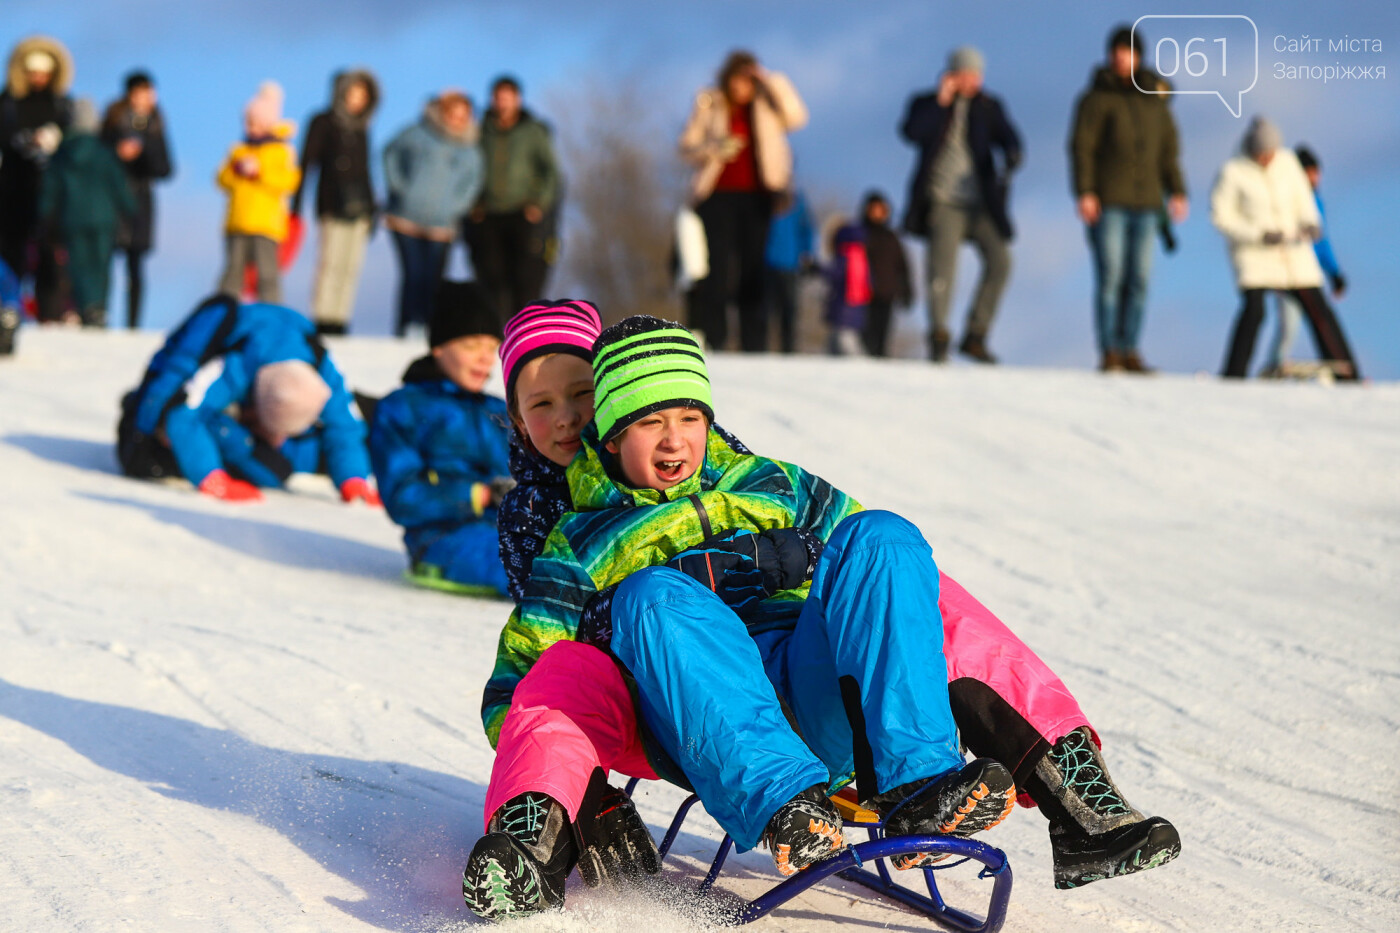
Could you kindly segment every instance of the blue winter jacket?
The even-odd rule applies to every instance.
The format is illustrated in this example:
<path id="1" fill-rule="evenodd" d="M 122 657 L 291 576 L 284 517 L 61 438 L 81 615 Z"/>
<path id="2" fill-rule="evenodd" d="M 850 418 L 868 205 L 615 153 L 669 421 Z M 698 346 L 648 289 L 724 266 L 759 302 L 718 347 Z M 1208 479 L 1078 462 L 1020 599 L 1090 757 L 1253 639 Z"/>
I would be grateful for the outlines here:
<path id="1" fill-rule="evenodd" d="M 224 412 L 208 416 L 208 427 L 216 443 L 224 468 L 233 476 L 264 488 L 281 487 L 292 473 L 326 473 L 327 469 L 323 432 L 313 429 L 298 437 L 288 439 L 278 448 L 271 448 L 242 423 Z"/>
<path id="2" fill-rule="evenodd" d="M 332 393 L 312 431 L 324 458 L 325 468 L 337 486 L 349 478 L 369 476 L 369 462 L 365 444 L 365 426 L 337 368 L 315 334 L 313 324 L 293 309 L 269 304 L 241 304 L 223 295 L 206 301 L 170 335 L 150 363 L 138 393 L 136 430 L 148 436 L 163 428 L 183 473 L 196 485 L 226 462 L 218 430 L 234 420 L 223 415 L 230 406 L 249 404 L 256 370 L 269 363 L 299 359 L 314 366 Z"/>
<path id="3" fill-rule="evenodd" d="M 765 257 L 767 266 L 772 269 L 789 272 L 798 271 L 803 256 L 812 256 L 814 252 L 814 229 L 809 208 L 804 193 L 796 192 L 789 210 L 773 217 L 770 224 Z"/>
<path id="4" fill-rule="evenodd" d="M 496 521 L 495 508 L 478 517 L 472 507 L 472 485 L 510 476 L 508 413 L 503 399 L 465 390 L 446 378 L 431 355 L 414 362 L 404 374 L 404 385 L 377 403 L 370 431 L 370 452 L 379 491 L 389 516 L 404 529 L 404 542 L 413 561 L 418 561 L 433 542 L 472 521 Z"/>
<path id="5" fill-rule="evenodd" d="M 453 228 L 477 200 L 484 178 L 482 157 L 476 144 L 462 138 L 449 136 L 438 121 L 435 104 L 430 104 L 422 119 L 399 133 L 386 147 L 383 154 L 384 170 L 388 194 L 387 213 L 423 227 Z"/>

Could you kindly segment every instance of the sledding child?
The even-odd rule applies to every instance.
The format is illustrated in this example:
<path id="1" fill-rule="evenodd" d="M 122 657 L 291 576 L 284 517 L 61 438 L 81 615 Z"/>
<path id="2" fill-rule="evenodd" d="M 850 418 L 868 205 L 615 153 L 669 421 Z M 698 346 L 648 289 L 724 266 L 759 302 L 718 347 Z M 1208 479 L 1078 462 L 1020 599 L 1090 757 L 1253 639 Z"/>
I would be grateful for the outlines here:
<path id="1" fill-rule="evenodd" d="M 499 750 L 487 798 L 486 820 L 497 831 L 477 844 L 481 854 L 504 844 L 500 828 L 506 825 L 554 870 L 545 872 L 544 896 L 520 902 L 480 897 L 477 889 L 491 858 L 474 858 L 468 867 L 463 891 L 478 914 L 494 918 L 542 909 L 562 899 L 562 884 L 576 850 L 586 884 L 617 876 L 640 871 L 655 870 L 654 846 L 626 797 L 592 775 L 610 768 L 638 777 L 653 776 L 639 743 L 632 700 L 615 666 L 597 649 L 564 639 L 545 650 L 519 684 L 503 725 L 489 731 Z M 1174 829 L 1164 819 L 1144 817 L 1126 803 L 1108 775 L 1087 721 L 1070 692 L 1037 655 L 956 582 L 941 574 L 939 602 L 945 633 L 949 685 L 955 717 L 972 752 L 1005 761 L 1026 791 L 1022 804 L 1041 802 L 1050 821 L 1057 887 L 1069 887 L 1162 864 L 1180 847 Z M 512 450 L 512 470 L 520 484 L 506 498 L 500 515 L 501 545 L 517 601 L 552 523 L 570 509 L 564 469 L 592 407 L 591 372 L 567 370 L 580 360 L 558 359 L 560 378 L 542 378 L 539 362 L 520 363 L 524 353 L 581 355 L 597 325 L 595 312 L 584 302 L 528 309 L 510 323 L 502 353 L 518 444 Z M 537 397 L 555 417 L 522 421 L 517 412 L 519 400 Z M 597 805 L 605 821 L 580 812 L 586 790 L 602 786 L 604 795 Z M 716 429 L 739 454 L 748 452 L 738 441 Z M 521 820 L 519 814 L 550 815 L 555 820 Z M 574 834 L 561 833 L 571 821 Z"/>
<path id="2" fill-rule="evenodd" d="M 373 415 L 369 444 L 374 470 L 389 516 L 404 529 L 404 541 L 410 558 L 410 578 L 423 585 L 464 593 L 505 594 L 509 588 L 497 547 L 496 511 L 509 476 L 509 439 L 505 402 L 484 393 L 500 344 L 500 326 L 488 299 L 476 283 L 443 281 L 438 289 L 429 328 L 430 353 L 411 364 L 403 376 L 404 385 L 379 402 Z"/>
<path id="3" fill-rule="evenodd" d="M 265 81 L 247 106 L 244 113 L 245 138 L 233 147 L 217 175 L 217 184 L 227 192 L 229 200 L 226 221 L 226 263 L 219 285 L 220 292 L 237 298 L 244 287 L 245 267 L 252 266 L 256 276 L 256 300 L 280 304 L 281 294 L 278 260 L 279 246 L 289 233 L 288 199 L 301 183 L 295 150 L 289 141 L 296 131 L 292 122 L 282 120 L 283 89 L 274 81 Z"/>
<path id="4" fill-rule="evenodd" d="M 338 370 L 305 317 L 291 309 L 271 304 L 242 304 L 222 294 L 206 301 L 175 331 L 152 359 L 140 386 L 123 400 L 123 415 L 118 430 L 118 458 L 126 475 L 144 479 L 184 475 L 203 493 L 232 502 L 261 500 L 260 487 L 280 487 L 295 472 L 327 472 L 346 503 L 360 500 L 378 506 L 379 498 L 367 481 L 370 466 L 365 444 L 365 428 Z"/>

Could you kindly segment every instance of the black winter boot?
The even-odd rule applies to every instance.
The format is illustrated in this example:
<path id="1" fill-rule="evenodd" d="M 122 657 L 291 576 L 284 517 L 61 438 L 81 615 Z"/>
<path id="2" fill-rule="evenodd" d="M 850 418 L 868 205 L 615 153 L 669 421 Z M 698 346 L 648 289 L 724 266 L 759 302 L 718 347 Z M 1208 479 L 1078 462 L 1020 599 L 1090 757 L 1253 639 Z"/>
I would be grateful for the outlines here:
<path id="1" fill-rule="evenodd" d="M 500 807 L 488 825 L 488 832 L 474 846 L 463 876 L 463 897 L 469 909 L 483 919 L 494 921 L 537 913 L 563 904 L 565 881 L 577 858 L 577 847 L 566 811 L 556 800 L 542 793 L 528 792 L 512 798 Z"/>
<path id="2" fill-rule="evenodd" d="M 965 837 L 993 827 L 1003 821 L 1014 806 L 1016 794 L 1013 778 L 1003 765 L 993 759 L 979 758 L 937 779 L 911 782 L 881 793 L 862 804 L 883 815 L 885 836 L 948 834 Z M 896 869 L 903 870 L 932 864 L 948 856 L 929 853 L 915 853 L 890 859 Z"/>
<path id="3" fill-rule="evenodd" d="M 945 329 L 935 329 L 930 338 L 930 359 L 936 363 L 943 363 L 947 361 L 949 349 L 951 342 L 951 334 Z"/>
<path id="4" fill-rule="evenodd" d="M 958 348 L 960 354 L 979 363 L 994 365 L 999 361 L 989 350 L 986 345 L 985 334 L 967 333 Z"/>
<path id="5" fill-rule="evenodd" d="M 580 810 L 577 824 L 580 852 L 578 866 L 581 879 L 589 888 L 636 880 L 647 874 L 660 872 L 660 856 L 650 832 L 638 813 L 632 800 L 623 790 L 607 784 L 605 778 L 601 783 L 601 792 L 593 799 L 593 787 Z"/>
<path id="6" fill-rule="evenodd" d="M 842 819 L 839 812 L 826 796 L 823 786 L 817 785 L 804 791 L 779 808 L 769 821 L 762 836 L 762 842 L 770 851 L 780 874 L 790 876 L 845 848 L 842 832 Z"/>
<path id="7" fill-rule="evenodd" d="M 6 306 L 0 306 L 0 356 L 13 354 L 15 345 L 16 334 L 20 325 L 20 315 L 17 309 Z"/>
<path id="8" fill-rule="evenodd" d="M 1087 728 L 1081 728 L 1058 740 L 1038 763 L 1026 789 L 1050 821 L 1055 887 L 1064 889 L 1152 868 L 1174 859 L 1180 852 L 1180 837 L 1170 822 L 1160 817 L 1148 818 L 1129 804 L 1108 773 L 1103 759 Z"/>

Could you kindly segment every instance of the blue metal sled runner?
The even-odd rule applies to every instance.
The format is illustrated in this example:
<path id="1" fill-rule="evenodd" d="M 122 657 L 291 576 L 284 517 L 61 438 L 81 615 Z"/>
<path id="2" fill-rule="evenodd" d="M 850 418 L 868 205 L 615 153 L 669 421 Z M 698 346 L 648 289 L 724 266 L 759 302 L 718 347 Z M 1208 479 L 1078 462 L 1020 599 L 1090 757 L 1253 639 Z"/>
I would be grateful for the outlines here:
<path id="1" fill-rule="evenodd" d="M 966 933 L 994 933 L 1002 928 L 1006 917 L 1012 883 L 1012 873 L 1004 852 L 980 842 L 955 836 L 935 835 L 884 837 L 880 816 L 859 806 L 850 795 L 839 794 L 831 799 L 842 813 L 845 832 L 866 829 L 870 840 L 850 845 L 838 855 L 818 863 L 793 876 L 738 909 L 732 919 L 741 925 L 760 918 L 833 874 L 862 885 L 920 911 L 945 928 Z M 977 877 L 994 881 L 985 920 L 947 905 L 936 885 L 934 872 L 972 861 L 983 866 Z M 888 858 L 917 852 L 943 853 L 959 860 L 922 869 L 928 894 L 901 885 L 891 877 Z M 681 804 L 658 848 L 662 860 L 668 854 L 689 812 L 700 799 L 692 794 Z M 706 876 L 699 885 L 699 892 L 709 892 L 733 847 L 733 840 L 726 834 Z M 627 786 L 629 796 L 638 782 L 634 778 Z"/>

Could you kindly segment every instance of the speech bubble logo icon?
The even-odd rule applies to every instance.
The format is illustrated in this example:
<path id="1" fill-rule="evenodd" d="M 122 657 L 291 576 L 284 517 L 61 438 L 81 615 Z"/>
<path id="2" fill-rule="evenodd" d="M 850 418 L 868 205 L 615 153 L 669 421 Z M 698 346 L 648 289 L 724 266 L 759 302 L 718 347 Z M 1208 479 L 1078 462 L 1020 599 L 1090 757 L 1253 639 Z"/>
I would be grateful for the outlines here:
<path id="1" fill-rule="evenodd" d="M 1244 95 L 1255 87 L 1258 77 L 1258 29 L 1250 17 L 1237 14 L 1154 14 L 1139 17 L 1132 25 L 1133 40 L 1144 48 L 1145 56 L 1161 80 L 1156 87 L 1142 87 L 1138 71 L 1133 74 L 1133 84 L 1140 92 L 1161 95 L 1215 95 L 1235 118 L 1242 117 Z M 1139 33 L 1154 32 L 1158 37 L 1151 44 Z"/>

